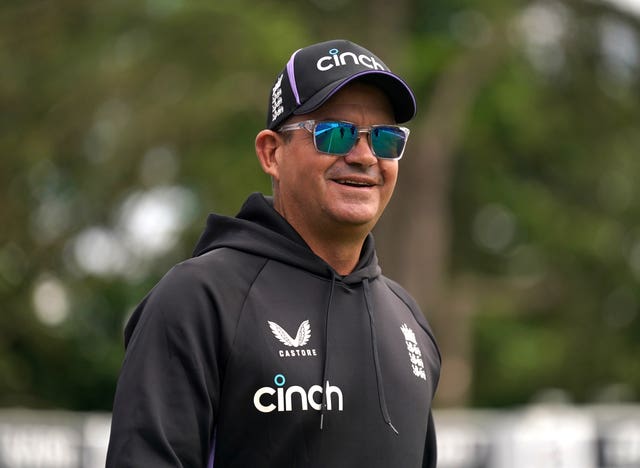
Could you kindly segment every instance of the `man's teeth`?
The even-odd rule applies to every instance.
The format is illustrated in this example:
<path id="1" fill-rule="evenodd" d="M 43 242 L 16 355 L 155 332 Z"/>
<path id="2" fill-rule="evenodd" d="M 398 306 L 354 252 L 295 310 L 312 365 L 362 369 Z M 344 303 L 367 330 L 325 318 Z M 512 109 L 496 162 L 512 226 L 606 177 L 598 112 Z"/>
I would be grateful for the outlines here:
<path id="1" fill-rule="evenodd" d="M 339 183 L 343 185 L 360 186 L 366 187 L 367 186 L 371 186 L 371 184 L 369 183 L 359 181 L 349 180 L 338 180 L 338 184 Z"/>

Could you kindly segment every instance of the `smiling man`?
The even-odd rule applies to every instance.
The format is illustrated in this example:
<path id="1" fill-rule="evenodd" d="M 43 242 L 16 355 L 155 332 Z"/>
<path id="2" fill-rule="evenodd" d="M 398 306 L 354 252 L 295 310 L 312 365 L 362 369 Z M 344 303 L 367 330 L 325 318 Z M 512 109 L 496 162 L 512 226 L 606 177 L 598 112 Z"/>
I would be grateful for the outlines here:
<path id="1" fill-rule="evenodd" d="M 399 125 L 415 116 L 415 99 L 408 85 L 371 52 L 352 42 L 336 40 L 310 46 L 294 52 L 270 91 L 266 128 L 258 133 L 254 144 L 261 167 L 272 179 L 273 197 L 251 194 L 235 219 L 211 214 L 193 258 L 174 267 L 138 306 L 125 331 L 126 354 L 115 398 L 107 466 L 128 467 L 436 467 L 436 446 L 431 404 L 439 378 L 440 357 L 432 332 L 414 300 L 398 284 L 383 276 L 378 265 L 371 232 L 392 196 L 410 130 Z"/>

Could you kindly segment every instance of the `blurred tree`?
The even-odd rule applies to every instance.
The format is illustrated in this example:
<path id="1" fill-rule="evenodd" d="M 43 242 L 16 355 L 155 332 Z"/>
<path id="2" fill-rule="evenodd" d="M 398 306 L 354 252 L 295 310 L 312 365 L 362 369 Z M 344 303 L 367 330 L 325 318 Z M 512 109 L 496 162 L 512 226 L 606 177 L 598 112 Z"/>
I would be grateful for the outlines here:
<path id="1" fill-rule="evenodd" d="M 232 214 L 249 191 L 269 191 L 268 179 L 259 172 L 252 145 L 256 130 L 262 126 L 274 71 L 290 51 L 290 44 L 310 41 L 294 14 L 270 6 L 234 1 L 184 3 L 171 0 L 156 2 L 84 2 L 68 0 L 54 3 L 37 1 L 4 3 L 0 11 L 0 103 L 2 107 L 0 143 L 1 212 L 6 223 L 0 238 L 0 405 L 56 406 L 79 409 L 109 409 L 122 356 L 122 324 L 129 312 L 172 263 L 188 256 L 209 209 Z"/>
<path id="2" fill-rule="evenodd" d="M 639 123 L 640 23 L 637 16 L 604 2 L 565 2 L 550 0 L 522 4 L 401 0 L 397 2 L 349 0 L 184 2 L 177 0 L 89 3 L 72 0 L 53 2 L 5 2 L 0 8 L 0 213 L 6 222 L 0 238 L 0 405 L 109 410 L 122 355 L 122 326 L 133 307 L 172 264 L 188 256 L 210 210 L 233 215 L 249 191 L 270 192 L 269 181 L 260 173 L 253 151 L 253 138 L 262 125 L 274 74 L 296 46 L 342 36 L 367 45 L 407 78 L 418 94 L 419 109 L 395 198 L 376 233 L 385 272 L 407 286 L 420 302 L 439 336 L 445 360 L 439 399 L 441 404 L 507 405 L 528 402 L 543 387 L 561 388 L 578 401 L 589 401 L 611 388 L 627 388 L 632 396 L 640 390 L 640 316 L 640 250 L 638 174 Z"/>
<path id="3" fill-rule="evenodd" d="M 591 401 L 613 384 L 626 386 L 630 397 L 639 390 L 638 367 L 631 357 L 638 354 L 638 236 L 635 222 L 638 213 L 632 176 L 637 170 L 638 131 L 640 120 L 637 107 L 639 62 L 638 19 L 606 5 L 542 2 L 504 8 L 467 2 L 447 9 L 449 28 L 441 37 L 443 23 L 434 24 L 427 14 L 414 16 L 428 30 L 414 34 L 413 44 L 422 44 L 423 63 L 414 59 L 430 92 L 426 115 L 414 125 L 420 127 L 415 157 L 403 163 L 403 179 L 391 216 L 393 254 L 384 256 L 385 266 L 420 299 L 437 331 L 445 357 L 439 399 L 442 404 L 504 405 L 527 402 L 542 388 L 559 387 L 578 401 Z M 431 5 L 431 18 L 442 18 L 435 5 Z M 444 50 L 445 61 L 439 63 L 437 53 Z"/>

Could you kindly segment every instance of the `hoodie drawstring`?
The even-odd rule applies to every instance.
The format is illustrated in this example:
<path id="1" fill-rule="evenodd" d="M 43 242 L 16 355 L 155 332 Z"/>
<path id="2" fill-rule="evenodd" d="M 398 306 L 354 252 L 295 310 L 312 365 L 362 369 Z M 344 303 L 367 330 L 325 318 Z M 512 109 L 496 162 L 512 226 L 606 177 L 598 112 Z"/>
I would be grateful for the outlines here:
<path id="1" fill-rule="evenodd" d="M 380 409 L 385 423 L 398 435 L 399 433 L 392 423 L 389 414 L 384 389 L 382 374 L 380 366 L 374 315 L 369 281 L 366 277 L 363 281 L 364 297 L 365 303 L 369 318 L 371 334 L 372 350 Z M 320 428 L 322 431 L 325 412 L 327 405 L 327 399 L 326 390 L 328 386 L 327 375 L 329 361 L 328 357 L 329 351 L 328 347 L 329 343 L 329 319 L 337 278 L 333 273 L 331 284 L 330 292 L 326 308 L 325 319 L 325 329 L 324 358 L 322 376 L 322 385 L 323 387 L 320 422 Z"/>
<path id="2" fill-rule="evenodd" d="M 379 360 L 377 341 L 375 329 L 375 323 L 369 281 L 366 277 L 363 281 L 364 289 L 364 295 L 366 307 L 369 315 L 373 353 L 373 357 L 376 376 L 379 404 L 385 422 L 395 433 L 397 435 L 399 434 L 397 430 L 393 425 L 390 418 L 386 401 L 382 376 Z"/>
<path id="3" fill-rule="evenodd" d="M 323 386 L 322 398 L 320 424 L 320 430 L 322 430 L 325 411 L 327 406 L 327 395 L 326 395 L 328 386 L 327 383 L 328 356 L 329 352 L 328 346 L 329 336 L 329 316 L 331 307 L 333 300 L 334 291 L 337 279 L 334 272 L 332 275 L 331 287 L 325 314 L 325 324 L 324 329 L 325 333 L 324 354 L 324 358 L 322 374 L 322 388 Z"/>

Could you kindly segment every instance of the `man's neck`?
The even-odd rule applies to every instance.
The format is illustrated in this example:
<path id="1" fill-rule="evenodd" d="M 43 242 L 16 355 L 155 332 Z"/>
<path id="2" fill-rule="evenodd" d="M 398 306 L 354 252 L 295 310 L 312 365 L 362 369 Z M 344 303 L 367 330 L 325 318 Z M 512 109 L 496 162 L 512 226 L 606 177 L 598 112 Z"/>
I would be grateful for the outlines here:
<path id="1" fill-rule="evenodd" d="M 364 228 L 360 229 L 352 227 L 348 227 L 337 231 L 330 232 L 328 229 L 306 230 L 302 227 L 292 225 L 315 254 L 322 259 L 328 264 L 339 274 L 343 276 L 350 274 L 355 268 L 359 261 L 363 245 L 368 233 Z"/>
<path id="2" fill-rule="evenodd" d="M 348 243 L 344 242 L 338 243 L 316 242 L 305 239 L 307 243 L 314 253 L 321 258 L 327 263 L 339 274 L 343 276 L 347 275 L 353 271 L 358 263 L 360 256 L 364 240 L 354 243 Z"/>

